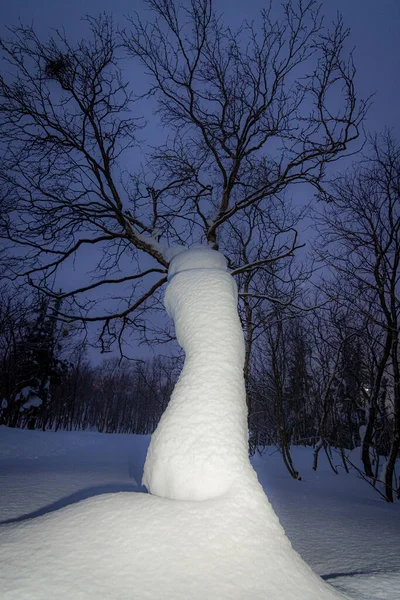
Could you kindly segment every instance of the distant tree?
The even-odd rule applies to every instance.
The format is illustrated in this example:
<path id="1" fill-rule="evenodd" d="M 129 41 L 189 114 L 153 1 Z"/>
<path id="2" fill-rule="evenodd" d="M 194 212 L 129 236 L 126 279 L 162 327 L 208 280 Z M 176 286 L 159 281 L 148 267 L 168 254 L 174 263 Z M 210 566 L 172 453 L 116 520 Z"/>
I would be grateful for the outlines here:
<path id="1" fill-rule="evenodd" d="M 124 433 L 149 434 L 153 432 L 167 404 L 177 377 L 177 368 L 178 364 L 175 360 L 158 356 L 151 360 L 137 361 L 120 360 L 116 357 L 104 360 L 97 366 L 91 365 L 87 358 L 85 346 L 80 344 L 69 358 L 69 368 L 57 382 L 51 386 L 51 402 L 45 412 L 41 411 L 37 419 L 37 427 L 43 427 L 43 423 L 56 430 L 94 430 L 106 433 Z"/>
<path id="2" fill-rule="evenodd" d="M 56 430 L 60 429 L 69 430 L 76 430 L 89 428 L 89 408 L 91 404 L 93 393 L 93 384 L 94 380 L 93 369 L 86 355 L 86 344 L 80 343 L 67 355 L 68 368 L 56 382 L 54 382 L 51 388 L 52 399 L 51 404 L 46 412 L 42 417 L 39 424 L 42 428 L 47 426 Z"/>
<path id="3" fill-rule="evenodd" d="M 370 450 L 374 446 L 377 420 L 381 405 L 382 392 L 389 384 L 391 391 L 390 395 L 385 392 L 386 402 L 385 410 L 389 413 L 392 426 L 390 449 L 388 454 L 385 478 L 387 500 L 393 502 L 394 476 L 395 463 L 400 449 L 400 379 L 399 346 L 400 305 L 399 292 L 400 262 L 400 147 L 390 134 L 372 139 L 369 154 L 344 176 L 337 179 L 331 191 L 323 196 L 329 202 L 323 218 L 324 259 L 345 283 L 342 299 L 355 313 L 360 313 L 368 321 L 382 330 L 380 351 L 376 356 L 375 374 L 371 387 L 365 390 L 368 394 L 367 422 L 363 442 L 362 456 L 366 475 L 372 478 L 374 474 L 371 463 Z"/>
<path id="4" fill-rule="evenodd" d="M 367 355 L 370 350 L 370 346 L 362 332 L 356 330 L 355 324 L 351 325 L 345 321 L 339 324 L 342 330 L 343 342 L 341 350 L 340 363 L 338 367 L 339 373 L 339 379 L 337 387 L 337 412 L 341 418 L 336 427 L 336 443 L 342 448 L 352 449 L 359 446 L 361 442 L 360 435 L 360 429 L 365 419 L 365 402 L 367 394 L 366 390 L 371 388 L 371 373 L 367 363 Z"/>
<path id="5" fill-rule="evenodd" d="M 16 376 L 16 372 L 19 358 L 18 351 L 23 341 L 27 337 L 29 318 L 31 311 L 31 306 L 27 297 L 22 294 L 16 295 L 14 290 L 2 287 L 0 293 L 0 359 L 1 363 L 0 374 L 0 414 L 1 424 L 11 425 L 16 422 L 19 416 L 19 404 L 17 407 L 17 399 L 20 389 Z"/>
<path id="6" fill-rule="evenodd" d="M 314 426 L 314 408 L 312 402 L 312 393 L 311 370 L 310 371 L 312 349 L 309 331 L 304 320 L 298 317 L 297 319 L 291 319 L 286 327 L 287 343 L 287 353 L 286 357 L 288 368 L 287 383 L 285 389 L 285 393 L 292 423 L 291 426 L 291 441 L 295 444 L 303 443 L 310 446 L 313 442 Z"/>
<path id="7" fill-rule="evenodd" d="M 300 479 L 300 475 L 294 466 L 290 446 L 297 441 L 294 437 L 295 431 L 301 427 L 303 412 L 306 408 L 307 398 L 292 397 L 293 385 L 290 356 L 296 352 L 291 338 L 292 320 L 285 316 L 284 312 L 277 310 L 264 321 L 264 329 L 257 341 L 255 352 L 255 359 L 249 383 L 249 391 L 252 395 L 252 405 L 253 409 L 249 416 L 250 438 L 250 444 L 251 450 L 261 449 L 267 445 L 274 444 L 278 447 L 287 470 L 294 479 Z"/>
<path id="8" fill-rule="evenodd" d="M 57 326 L 57 316 L 58 304 L 41 295 L 22 296 L 16 300 L 10 296 L 10 292 L 4 290 L 2 302 L 3 315 L 0 335 L 1 343 L 0 354 L 2 362 L 2 371 L 0 379 L 0 386 L 4 404 L 3 419 L 6 424 L 11 426 L 24 425 L 34 428 L 37 417 L 47 411 L 50 400 L 50 387 L 61 377 L 67 366 L 60 356 L 61 349 L 59 328 Z"/>
<path id="9" fill-rule="evenodd" d="M 46 297 L 41 297 L 33 320 L 30 325 L 27 337 L 22 343 L 18 352 L 19 358 L 17 370 L 25 385 L 21 394 L 25 401 L 21 408 L 23 408 L 23 417 L 29 428 L 34 428 L 39 414 L 43 417 L 48 410 L 51 399 L 51 388 L 57 381 L 61 379 L 68 366 L 67 362 L 61 358 L 61 347 L 62 330 L 58 327 L 57 318 L 60 305 L 59 299 L 52 302 Z M 42 419 L 44 428 L 46 421 Z"/>

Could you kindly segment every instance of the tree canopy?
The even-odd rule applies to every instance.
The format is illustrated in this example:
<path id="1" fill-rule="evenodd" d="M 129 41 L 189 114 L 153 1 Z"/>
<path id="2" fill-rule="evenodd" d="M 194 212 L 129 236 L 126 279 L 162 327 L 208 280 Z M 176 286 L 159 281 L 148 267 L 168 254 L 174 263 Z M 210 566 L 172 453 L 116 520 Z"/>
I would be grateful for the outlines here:
<path id="1" fill-rule="evenodd" d="M 261 301 L 266 281 L 274 281 L 281 302 L 290 302 L 295 294 L 290 260 L 300 244 L 296 227 L 299 216 L 287 200 L 296 184 L 306 184 L 321 191 L 328 164 L 334 162 L 358 136 L 368 102 L 358 99 L 354 88 L 355 68 L 345 46 L 349 34 L 340 18 L 328 27 L 322 21 L 320 5 L 314 0 L 292 0 L 282 5 L 279 15 L 271 5 L 261 12 L 256 22 L 245 21 L 235 32 L 214 9 L 211 0 L 196 0 L 182 6 L 173 0 L 147 0 L 150 17 L 145 23 L 135 14 L 118 30 L 107 15 L 87 19 L 88 35 L 74 45 L 62 29 L 43 42 L 31 27 L 20 26 L 10 29 L 11 37 L 0 41 L 3 57 L 8 64 L 0 78 L 0 152 L 2 271 L 9 278 L 23 278 L 32 285 L 63 301 L 61 319 L 101 323 L 100 339 L 104 350 L 115 340 L 122 344 L 124 328 L 144 334 L 149 330 L 148 310 L 157 307 L 168 266 L 166 246 L 207 243 L 224 253 L 248 304 Z M 162 143 L 139 156 L 138 146 L 145 146 L 146 128 L 140 110 L 144 102 L 156 100 L 156 118 L 163 128 Z M 90 272 L 84 282 L 56 294 L 52 288 L 72 266 L 90 259 Z M 128 173 L 126 166 L 132 156 L 139 157 Z M 100 296 L 108 296 L 108 304 L 100 304 Z"/>

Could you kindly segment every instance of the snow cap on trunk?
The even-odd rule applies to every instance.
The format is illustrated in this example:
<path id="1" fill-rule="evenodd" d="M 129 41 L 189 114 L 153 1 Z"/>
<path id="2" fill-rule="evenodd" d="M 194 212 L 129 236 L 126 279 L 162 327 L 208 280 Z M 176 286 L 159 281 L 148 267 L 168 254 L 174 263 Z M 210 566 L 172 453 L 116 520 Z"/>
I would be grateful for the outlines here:
<path id="1" fill-rule="evenodd" d="M 216 269 L 227 270 L 227 262 L 224 256 L 220 253 L 206 246 L 198 245 L 188 249 L 182 246 L 176 246 L 168 249 L 165 254 L 166 258 L 170 263 L 168 274 L 168 279 L 171 280 L 174 275 L 180 272 L 193 269 Z"/>

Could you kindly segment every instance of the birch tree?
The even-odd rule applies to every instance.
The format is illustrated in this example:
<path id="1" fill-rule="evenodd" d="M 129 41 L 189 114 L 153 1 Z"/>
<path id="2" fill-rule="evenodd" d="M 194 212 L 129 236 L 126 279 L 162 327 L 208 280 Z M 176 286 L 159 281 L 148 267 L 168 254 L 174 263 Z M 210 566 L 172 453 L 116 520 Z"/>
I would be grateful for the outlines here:
<path id="1" fill-rule="evenodd" d="M 374 475 L 371 464 L 370 449 L 374 444 L 374 437 L 382 390 L 386 388 L 388 375 L 391 383 L 391 396 L 386 401 L 386 409 L 391 414 L 392 429 L 391 442 L 385 475 L 386 498 L 393 502 L 393 491 L 395 487 L 394 471 L 400 445 L 400 381 L 398 337 L 399 326 L 400 228 L 400 147 L 389 133 L 371 140 L 370 153 L 343 177 L 338 178 L 330 193 L 326 194 L 329 204 L 325 212 L 323 229 L 324 243 L 329 245 L 325 253 L 325 259 L 331 267 L 346 283 L 346 295 L 342 300 L 348 304 L 354 312 L 362 315 L 382 332 L 382 341 L 377 359 L 374 380 L 368 390 L 368 415 L 362 454 L 365 472 L 371 479 Z"/>

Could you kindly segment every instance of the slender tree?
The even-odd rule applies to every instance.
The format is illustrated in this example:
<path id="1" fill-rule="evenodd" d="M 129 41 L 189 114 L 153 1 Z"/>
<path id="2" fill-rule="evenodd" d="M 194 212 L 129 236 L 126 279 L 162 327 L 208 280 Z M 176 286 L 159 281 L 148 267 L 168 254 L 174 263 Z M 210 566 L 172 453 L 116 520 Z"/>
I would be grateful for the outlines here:
<path id="1" fill-rule="evenodd" d="M 394 469 L 400 446 L 400 378 L 399 355 L 399 297 L 398 288 L 400 273 L 400 147 L 389 133 L 371 140 L 371 154 L 366 157 L 347 174 L 337 180 L 331 192 L 324 197 L 330 201 L 323 219 L 324 244 L 330 244 L 324 258 L 345 283 L 346 294 L 343 299 L 355 313 L 359 312 L 381 329 L 383 336 L 373 384 L 368 390 L 369 402 L 367 423 L 363 443 L 363 460 L 365 472 L 368 477 L 374 477 L 370 456 L 370 449 L 374 444 L 374 434 L 383 387 L 387 385 L 388 375 L 390 380 L 391 394 L 386 400 L 386 410 L 391 413 L 392 429 L 391 442 L 385 474 L 387 500 L 393 501 Z"/>

